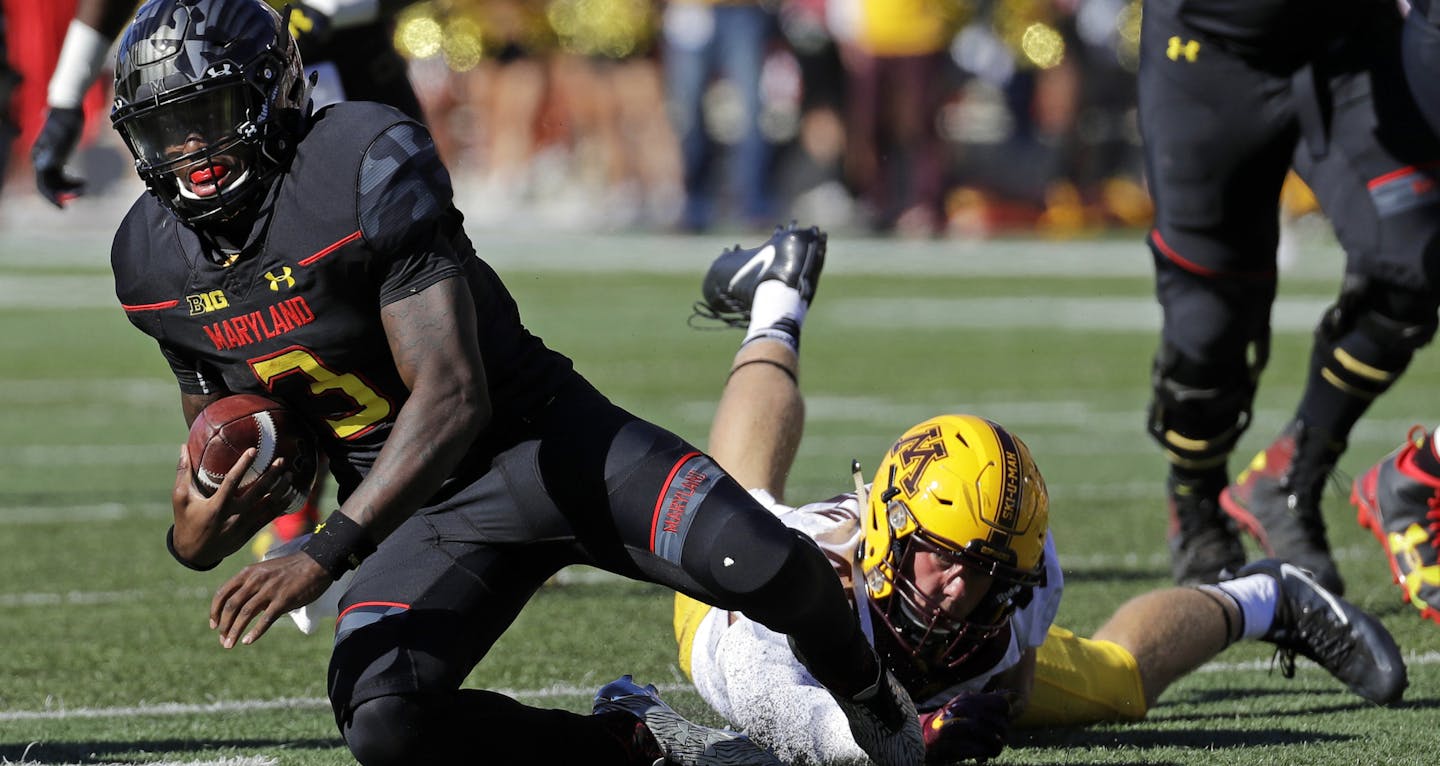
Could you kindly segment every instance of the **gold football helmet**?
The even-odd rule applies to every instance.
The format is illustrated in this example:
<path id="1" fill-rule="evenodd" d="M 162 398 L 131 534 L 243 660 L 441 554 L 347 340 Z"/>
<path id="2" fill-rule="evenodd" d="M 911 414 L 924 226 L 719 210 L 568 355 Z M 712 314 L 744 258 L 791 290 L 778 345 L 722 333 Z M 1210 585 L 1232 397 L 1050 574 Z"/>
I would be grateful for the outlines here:
<path id="1" fill-rule="evenodd" d="M 1003 629 L 1014 609 L 1029 602 L 1033 587 L 1044 583 L 1043 554 L 1048 527 L 1048 497 L 1043 478 L 1022 441 L 994 422 L 970 415 L 938 415 L 909 429 L 892 446 L 877 470 L 864 514 L 861 564 L 865 585 L 876 613 L 905 650 L 926 664 L 958 665 L 986 639 Z M 907 566 L 910 558 L 919 551 L 936 553 L 967 568 L 973 567 L 995 577 L 988 594 L 970 615 L 959 618 L 944 613 L 935 599 L 919 591 Z"/>

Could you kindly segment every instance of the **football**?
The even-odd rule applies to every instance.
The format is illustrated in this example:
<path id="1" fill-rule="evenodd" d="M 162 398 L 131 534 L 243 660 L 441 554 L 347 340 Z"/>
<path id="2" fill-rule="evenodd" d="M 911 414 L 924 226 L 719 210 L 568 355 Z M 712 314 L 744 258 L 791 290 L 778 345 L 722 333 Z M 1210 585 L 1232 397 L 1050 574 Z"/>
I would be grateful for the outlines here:
<path id="1" fill-rule="evenodd" d="M 207 497 L 212 496 L 242 453 L 252 447 L 257 449 L 255 460 L 237 484 L 241 492 L 255 482 L 276 459 L 283 458 L 291 475 L 291 488 L 285 504 L 285 514 L 300 510 L 314 484 L 319 463 L 318 444 L 305 424 L 280 402 L 259 395 L 240 394 L 223 397 L 209 405 L 195 418 L 188 435 L 187 450 L 195 486 Z"/>

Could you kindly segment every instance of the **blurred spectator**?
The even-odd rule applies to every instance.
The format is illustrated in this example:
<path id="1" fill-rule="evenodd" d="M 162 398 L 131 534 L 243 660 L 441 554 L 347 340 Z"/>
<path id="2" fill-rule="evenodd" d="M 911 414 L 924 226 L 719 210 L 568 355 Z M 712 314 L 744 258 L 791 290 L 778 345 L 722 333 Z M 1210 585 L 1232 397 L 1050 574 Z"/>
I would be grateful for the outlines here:
<path id="1" fill-rule="evenodd" d="M 1145 226 L 1153 210 L 1140 180 L 1138 136 L 1135 125 L 1134 80 L 1139 14 L 1139 0 L 999 0 L 959 32 L 950 50 L 968 79 L 944 120 L 947 134 L 958 146 L 957 175 L 963 185 L 951 189 L 947 205 L 952 232 L 983 236 L 1003 230 L 1038 230 L 1057 237 L 1088 233 L 1110 225 Z"/>
<path id="2" fill-rule="evenodd" d="M 12 97 L 16 88 L 20 82 L 20 76 L 10 65 L 6 35 L 5 8 L 0 4 L 0 185 L 3 185 L 14 140 L 18 134 L 18 127 L 12 115 Z"/>
<path id="3" fill-rule="evenodd" d="M 658 64 L 653 55 L 659 15 L 650 0 L 551 0 L 547 16 L 561 43 L 552 65 L 554 88 L 551 104 L 554 114 L 566 124 L 572 166 L 567 183 L 584 191 L 591 203 L 575 209 L 573 216 L 592 220 L 591 228 L 668 227 L 679 213 L 679 152 L 665 117 L 664 90 Z"/>
<path id="4" fill-rule="evenodd" d="M 827 21 L 827 0 L 783 0 L 779 12 L 779 25 L 793 63 L 797 81 L 794 107 L 797 112 L 794 141 L 782 149 L 776 164 L 774 188 L 782 205 L 788 200 L 790 218 L 812 222 L 828 229 L 841 229 L 854 222 L 855 203 L 844 178 L 844 157 L 846 146 L 846 131 L 844 123 L 845 91 L 845 74 L 838 47 Z M 772 64 L 780 60 L 772 56 Z"/>
<path id="5" fill-rule="evenodd" d="M 704 231 L 716 220 L 721 183 L 733 193 L 736 214 L 745 224 L 763 229 L 774 225 L 775 208 L 771 192 L 772 147 L 761 129 L 761 77 L 767 49 L 775 30 L 775 15 L 754 0 L 721 3 L 716 0 L 672 0 L 665 7 L 663 25 L 665 79 L 667 104 L 681 150 L 685 199 L 680 224 L 685 231 Z M 723 74 L 734 95 L 732 120 L 737 134 L 725 174 L 717 173 L 715 158 L 719 152 L 713 132 L 719 115 L 709 87 L 716 72 Z"/>
<path id="6" fill-rule="evenodd" d="M 949 61 L 946 53 L 958 27 L 961 3 L 933 0 L 849 0 L 855 2 L 852 25 L 841 53 L 847 72 L 848 177 L 867 206 L 873 228 L 883 231 L 893 229 L 905 236 L 932 236 L 940 230 L 948 150 L 938 131 L 938 118 L 945 99 L 944 84 Z"/>

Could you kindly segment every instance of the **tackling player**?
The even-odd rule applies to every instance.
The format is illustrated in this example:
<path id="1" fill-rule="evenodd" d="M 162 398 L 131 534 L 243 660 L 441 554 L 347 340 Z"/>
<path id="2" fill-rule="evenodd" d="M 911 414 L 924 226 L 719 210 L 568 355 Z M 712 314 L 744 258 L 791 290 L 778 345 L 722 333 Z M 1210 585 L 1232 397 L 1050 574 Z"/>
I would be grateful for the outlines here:
<path id="1" fill-rule="evenodd" d="M 298 552 L 247 566 L 216 590 L 209 616 L 224 648 L 255 642 L 285 613 L 312 601 L 348 571 L 354 576 L 341 601 L 327 683 L 337 725 L 354 757 L 363 764 L 393 764 L 532 761 L 539 741 L 549 762 L 571 764 L 774 764 L 773 758 L 743 738 L 694 726 L 656 707 L 653 697 L 623 683 L 603 689 L 592 716 L 533 708 L 491 691 L 459 687 L 541 584 L 562 567 L 583 563 L 738 610 L 790 636 L 806 667 L 832 690 L 867 753 L 881 766 L 914 766 L 923 760 L 923 743 L 909 698 L 869 645 L 821 551 L 774 519 L 708 457 L 679 438 L 611 403 L 522 324 L 511 294 L 466 237 L 445 169 L 424 126 L 389 105 L 344 101 L 311 113 L 301 57 L 283 19 L 260 0 L 149 0 L 120 39 L 112 118 L 148 188 L 122 221 L 110 254 L 118 297 L 130 322 L 158 343 L 178 382 L 185 420 L 226 393 L 257 393 L 280 399 L 319 433 L 341 502 Z M 231 478 L 209 499 L 195 489 L 183 450 L 172 494 L 171 552 L 182 565 L 213 568 L 273 516 L 284 472 L 268 469 L 257 488 L 237 495 Z M 255 456 L 247 450 L 228 476 L 241 476 Z"/>
<path id="2" fill-rule="evenodd" d="M 317 75 L 314 99 L 317 107 L 343 100 L 372 100 L 392 105 L 418 121 L 423 119 L 420 104 L 407 76 L 406 62 L 394 48 L 389 23 L 395 12 L 416 0 L 267 0 L 275 9 L 290 8 L 290 24 L 308 64 L 307 75 Z M 49 111 L 31 152 L 38 188 L 44 197 L 60 208 L 84 192 L 84 181 L 64 171 L 79 143 L 84 126 L 81 100 L 108 62 L 111 44 L 133 15 L 137 0 L 79 0 L 48 88 Z"/>
<path id="3" fill-rule="evenodd" d="M 1357 507 L 1359 524 L 1372 532 L 1385 550 L 1395 583 L 1402 588 L 1403 598 L 1427 619 L 1440 623 L 1440 455 L 1436 448 L 1434 431 L 1427 433 L 1417 425 L 1399 448 L 1380 460 L 1352 483 L 1351 502 Z M 1440 45 L 1440 4 L 1430 0 L 1415 0 L 1405 22 L 1403 45 L 1406 81 L 1433 132 L 1440 134 Z"/>
<path id="4" fill-rule="evenodd" d="M 852 596 L 868 635 L 918 704 L 930 763 L 989 758 L 1001 753 L 1012 721 L 1019 726 L 1075 725 L 1141 719 L 1169 685 L 1241 639 L 1275 643 L 1288 676 L 1296 653 L 1311 658 L 1366 700 L 1386 705 L 1399 700 L 1407 683 L 1406 668 L 1392 637 L 1378 621 L 1327 591 L 1298 568 L 1272 560 L 1251 563 L 1229 582 L 1148 592 L 1125 603 L 1090 639 L 1053 625 L 1062 590 L 1061 562 L 1048 531 L 1049 504 L 1044 482 L 1025 444 L 1003 426 L 972 415 L 939 415 L 907 429 L 887 452 L 870 484 L 850 493 L 795 508 L 780 503 L 800 436 L 804 406 L 797 383 L 799 334 L 820 273 L 821 260 L 793 257 L 825 236 L 813 230 L 783 232 L 760 249 L 722 253 L 705 278 L 700 312 L 748 327 L 712 422 L 709 449 L 718 461 L 787 525 L 803 532 L 821 547 Z M 785 638 L 742 615 L 676 596 L 675 621 L 680 663 L 716 712 L 788 761 L 827 764 L 863 762 L 837 707 L 787 650 Z"/>
<path id="5" fill-rule="evenodd" d="M 1343 451 L 1352 428 L 1374 400 L 1388 390 L 1436 332 L 1440 290 L 1440 143 L 1427 131 L 1402 75 L 1402 20 L 1394 0 L 1156 0 L 1146 3 L 1141 35 L 1139 107 L 1149 185 L 1156 204 L 1156 224 L 1149 236 L 1164 324 L 1154 363 L 1149 429 L 1169 459 L 1168 494 L 1174 579 L 1181 583 L 1214 581 L 1241 568 L 1246 556 L 1235 526 L 1254 536 L 1267 553 L 1310 569 L 1320 583 L 1339 594 L 1344 584 L 1331 556 L 1321 504 L 1325 482 Z M 1291 164 L 1319 199 L 1346 254 L 1345 276 L 1337 300 L 1317 324 L 1305 387 L 1291 420 L 1231 483 L 1227 459 L 1250 422 L 1257 384 L 1269 357 L 1271 309 L 1276 295 L 1277 206 L 1282 182 Z"/>

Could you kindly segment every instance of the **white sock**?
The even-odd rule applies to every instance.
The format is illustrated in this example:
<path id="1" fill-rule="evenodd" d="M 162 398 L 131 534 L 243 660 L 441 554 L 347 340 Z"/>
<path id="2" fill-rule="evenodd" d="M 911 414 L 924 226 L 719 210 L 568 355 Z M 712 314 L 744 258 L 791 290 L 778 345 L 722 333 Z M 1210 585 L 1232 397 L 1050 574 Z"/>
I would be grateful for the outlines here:
<path id="1" fill-rule="evenodd" d="M 751 307 L 751 316 L 746 335 L 741 345 L 762 337 L 775 338 L 798 350 L 799 335 L 808 307 L 801 297 L 799 291 L 779 280 L 762 281 L 756 288 Z"/>
<path id="2" fill-rule="evenodd" d="M 1275 579 L 1263 574 L 1254 574 L 1212 585 L 1198 586 L 1203 589 L 1222 593 L 1232 599 L 1240 610 L 1243 623 L 1239 639 L 1260 639 L 1270 630 L 1277 606 L 1279 594 L 1279 585 Z"/>

